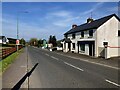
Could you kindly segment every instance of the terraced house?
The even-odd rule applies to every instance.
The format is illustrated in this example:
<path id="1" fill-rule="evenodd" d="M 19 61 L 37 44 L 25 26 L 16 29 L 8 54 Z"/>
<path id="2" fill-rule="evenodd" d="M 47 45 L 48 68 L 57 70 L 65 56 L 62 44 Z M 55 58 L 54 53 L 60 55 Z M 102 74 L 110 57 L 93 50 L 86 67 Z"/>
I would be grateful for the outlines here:
<path id="1" fill-rule="evenodd" d="M 119 29 L 120 22 L 120 18 L 115 14 L 111 14 L 113 15 L 106 16 L 96 20 L 91 19 L 93 18 L 88 18 L 86 23 L 78 26 L 76 25 L 72 25 L 72 29 L 68 31 L 64 34 L 64 38 L 65 37 L 62 43 L 63 45 L 63 51 L 66 52 L 72 52 L 77 53 L 84 54 L 92 56 L 99 57 L 99 56 L 104 57 L 106 56 L 107 58 L 119 56 L 120 45 L 118 40 L 120 40 L 119 38 L 120 34 L 120 27 Z"/>

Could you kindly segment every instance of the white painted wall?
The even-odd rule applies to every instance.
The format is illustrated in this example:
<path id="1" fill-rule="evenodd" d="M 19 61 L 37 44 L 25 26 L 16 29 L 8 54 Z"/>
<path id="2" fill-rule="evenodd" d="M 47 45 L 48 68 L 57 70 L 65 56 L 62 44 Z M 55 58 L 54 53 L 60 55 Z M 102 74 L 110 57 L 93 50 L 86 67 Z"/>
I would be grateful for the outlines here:
<path id="1" fill-rule="evenodd" d="M 2 44 L 2 40 L 0 38 L 0 44 Z"/>
<path id="2" fill-rule="evenodd" d="M 97 42 L 96 55 L 99 56 L 98 49 L 98 47 L 104 47 L 103 44 L 104 41 L 108 41 L 108 46 L 114 47 L 118 47 L 118 20 L 114 17 L 111 18 L 111 19 L 106 22 L 97 29 L 97 41 L 96 39 Z M 113 49 L 109 48 L 108 58 L 109 57 L 119 56 L 118 55 L 118 49 Z"/>
<path id="3" fill-rule="evenodd" d="M 85 54 L 88 55 L 89 55 L 89 45 L 87 44 L 85 44 Z"/>
<path id="4" fill-rule="evenodd" d="M 80 41 L 84 41 L 88 40 L 89 41 L 97 39 L 96 38 L 96 29 L 93 29 L 93 37 L 91 38 L 89 38 L 89 30 L 85 31 L 84 32 L 84 38 L 81 38 L 81 32 L 77 32 L 75 35 L 75 39 L 72 39 L 72 34 L 69 34 L 68 37 L 68 39 L 69 37 L 72 42 L 71 45 L 71 51 L 75 51 L 73 52 L 78 53 L 78 46 L 79 48 L 79 52 L 80 50 L 80 46 L 77 45 L 77 42 Z M 81 54 L 84 54 L 89 55 L 89 49 L 88 51 L 89 47 L 87 44 L 86 46 L 85 46 L 87 51 L 83 53 L 82 51 Z M 72 50 L 72 47 L 73 49 L 72 43 L 75 43 L 75 50 Z"/>
<path id="5" fill-rule="evenodd" d="M 118 46 L 120 47 L 120 37 L 118 37 Z M 120 56 L 120 49 L 119 47 L 118 50 L 118 56 Z"/>

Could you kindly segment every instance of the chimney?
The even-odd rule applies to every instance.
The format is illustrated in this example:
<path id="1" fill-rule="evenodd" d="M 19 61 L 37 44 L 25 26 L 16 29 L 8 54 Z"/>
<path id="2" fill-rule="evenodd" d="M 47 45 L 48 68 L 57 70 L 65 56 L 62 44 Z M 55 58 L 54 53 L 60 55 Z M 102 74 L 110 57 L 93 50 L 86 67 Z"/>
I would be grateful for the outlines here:
<path id="1" fill-rule="evenodd" d="M 74 24 L 72 25 L 72 29 L 76 28 L 77 26 L 78 25 Z"/>
<path id="2" fill-rule="evenodd" d="M 94 20 L 92 18 L 88 18 L 87 21 L 87 23 L 90 23 Z"/>

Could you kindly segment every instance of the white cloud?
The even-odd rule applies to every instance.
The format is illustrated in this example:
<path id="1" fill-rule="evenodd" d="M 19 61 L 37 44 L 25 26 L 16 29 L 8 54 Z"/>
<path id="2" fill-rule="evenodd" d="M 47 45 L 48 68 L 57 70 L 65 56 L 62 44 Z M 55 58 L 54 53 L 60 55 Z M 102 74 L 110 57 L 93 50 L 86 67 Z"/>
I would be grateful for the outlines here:
<path id="1" fill-rule="evenodd" d="M 117 12 L 118 10 L 118 6 L 114 7 L 107 8 L 107 10 L 113 12 Z"/>
<path id="2" fill-rule="evenodd" d="M 48 14 L 51 15 L 59 17 L 66 17 L 71 16 L 71 12 L 65 11 L 56 11 L 58 12 L 53 12 Z"/>
<path id="3" fill-rule="evenodd" d="M 82 18 L 80 22 L 79 19 L 80 21 L 80 17 L 78 16 L 74 17 L 76 16 L 70 16 L 72 17 L 68 17 L 65 19 L 59 20 L 55 22 L 52 23 L 55 25 L 61 27 L 68 27 L 72 25 L 73 24 L 77 24 L 79 20 L 79 24 L 81 21 L 82 23 Z"/>
<path id="4" fill-rule="evenodd" d="M 96 10 L 104 4 L 104 2 L 100 2 L 98 3 L 92 7 L 92 8 L 82 13 L 84 14 L 82 15 L 87 14 L 88 14 L 95 11 Z"/>
<path id="5" fill-rule="evenodd" d="M 38 26 L 34 24 L 27 22 L 29 23 L 21 22 L 20 20 L 19 25 L 19 38 L 22 38 L 23 37 L 28 40 L 29 39 L 33 37 L 41 38 L 44 39 L 42 38 L 48 39 L 49 35 L 57 35 L 55 36 L 59 39 L 62 38 L 63 34 L 64 31 L 62 29 L 64 28 L 57 27 L 53 25 L 49 24 L 46 26 L 40 27 L 42 26 Z M 8 15 L 9 17 L 3 18 L 2 25 L 3 23 L 3 33 L 2 31 L 3 35 L 5 35 L 7 37 L 17 38 L 16 37 L 17 29 L 16 20 L 12 18 L 10 18 L 12 17 Z"/>

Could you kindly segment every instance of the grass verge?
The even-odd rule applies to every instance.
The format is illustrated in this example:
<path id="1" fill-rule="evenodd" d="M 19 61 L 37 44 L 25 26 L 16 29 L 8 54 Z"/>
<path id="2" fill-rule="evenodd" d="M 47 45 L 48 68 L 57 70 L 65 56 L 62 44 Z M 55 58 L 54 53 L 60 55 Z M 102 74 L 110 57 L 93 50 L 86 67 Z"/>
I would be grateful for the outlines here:
<path id="1" fill-rule="evenodd" d="M 23 49 L 20 49 L 19 51 L 12 54 L 1 61 L 0 62 L 0 76 L 9 66 L 10 65 L 14 62 L 17 57 L 17 55 L 18 57 L 20 53 L 23 52 Z"/>

